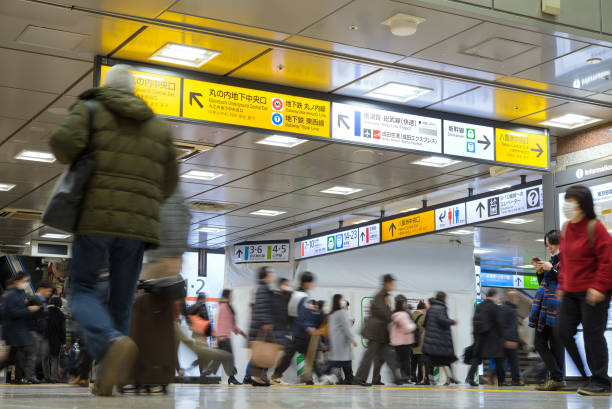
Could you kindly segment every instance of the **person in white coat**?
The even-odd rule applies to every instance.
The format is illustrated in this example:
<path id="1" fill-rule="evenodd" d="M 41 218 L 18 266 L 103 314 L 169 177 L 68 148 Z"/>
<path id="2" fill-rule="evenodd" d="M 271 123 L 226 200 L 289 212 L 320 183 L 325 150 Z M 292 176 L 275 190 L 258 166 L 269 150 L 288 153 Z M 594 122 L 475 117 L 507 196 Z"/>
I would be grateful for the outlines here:
<path id="1" fill-rule="evenodd" d="M 330 350 L 328 354 L 328 363 L 330 368 L 341 368 L 344 374 L 344 384 L 352 384 L 352 360 L 351 345 L 357 347 L 357 343 L 351 329 L 352 325 L 351 319 L 346 309 L 346 302 L 344 298 L 341 294 L 334 294 L 332 302 L 332 311 L 328 317 L 329 323 L 329 334 Z"/>

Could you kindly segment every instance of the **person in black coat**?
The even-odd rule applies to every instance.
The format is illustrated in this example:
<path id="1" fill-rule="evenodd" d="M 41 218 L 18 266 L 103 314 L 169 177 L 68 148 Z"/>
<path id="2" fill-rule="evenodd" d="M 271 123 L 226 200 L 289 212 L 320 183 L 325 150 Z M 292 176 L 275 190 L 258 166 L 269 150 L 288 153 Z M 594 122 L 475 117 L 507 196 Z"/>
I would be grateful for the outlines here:
<path id="1" fill-rule="evenodd" d="M 5 364 L 12 362 L 15 366 L 15 378 L 17 383 L 25 383 L 29 382 L 25 379 L 26 359 L 26 349 L 32 345 L 32 341 L 29 332 L 29 321 L 33 314 L 40 310 L 40 306 L 26 306 L 26 296 L 25 289 L 29 284 L 30 276 L 23 272 L 18 272 L 9 287 L 4 297 L 2 317 L 2 332 L 4 341 L 11 347 L 10 355 Z"/>
<path id="2" fill-rule="evenodd" d="M 499 305 L 499 294 L 497 289 L 490 289 L 487 294 L 487 298 L 476 307 L 473 320 L 473 329 L 474 339 L 472 364 L 467 376 L 466 382 L 472 386 L 478 386 L 474 380 L 476 372 L 483 359 L 489 358 L 495 360 L 495 366 L 499 387 L 504 386 L 505 375 L 504 356 L 504 325 L 502 321 L 502 315 Z"/>
<path id="3" fill-rule="evenodd" d="M 430 307 L 427 311 L 424 322 L 425 334 L 422 351 L 425 356 L 427 370 L 426 374 L 430 374 L 433 367 L 441 367 L 445 373 L 447 378 L 446 384 L 454 383 L 458 383 L 454 375 L 451 365 L 458 360 L 455 354 L 454 345 L 451 330 L 452 325 L 457 325 L 457 321 L 449 318 L 448 313 L 448 308 L 446 304 L 446 293 L 441 291 L 436 294 L 435 298 L 430 300 Z M 429 380 L 425 378 L 424 384 L 429 384 Z"/>
<path id="4" fill-rule="evenodd" d="M 64 314 L 61 310 L 62 304 L 62 299 L 58 296 L 52 296 L 49 302 L 48 315 L 48 331 L 47 329 L 49 345 L 50 367 L 50 381 L 55 384 L 58 380 L 58 373 L 60 354 L 66 343 L 66 319 Z"/>
<path id="5" fill-rule="evenodd" d="M 292 297 L 293 291 L 288 279 L 284 278 L 280 278 L 278 281 L 278 289 L 275 293 L 275 299 L 276 305 L 274 311 L 274 331 L 276 340 L 282 345 L 286 347 L 289 343 L 291 330 L 292 321 L 289 316 L 288 309 L 289 303 Z"/>
<path id="6" fill-rule="evenodd" d="M 500 306 L 503 325 L 505 357 L 511 368 L 512 380 L 512 386 L 522 386 L 519 353 L 519 348 L 520 340 L 518 332 L 518 315 L 517 311 L 518 295 L 517 291 L 511 290 L 506 295 L 506 301 Z"/>
<path id="7" fill-rule="evenodd" d="M 249 334 L 249 340 L 252 341 L 258 340 L 262 337 L 266 337 L 266 340 L 272 341 L 276 341 L 274 335 L 274 319 L 275 295 L 270 286 L 274 281 L 276 274 L 270 267 L 262 267 L 258 273 L 258 279 L 253 308 L 251 324 Z M 260 368 L 253 365 L 251 368 L 251 378 L 253 386 L 269 386 L 269 382 L 262 380 L 267 368 Z"/>

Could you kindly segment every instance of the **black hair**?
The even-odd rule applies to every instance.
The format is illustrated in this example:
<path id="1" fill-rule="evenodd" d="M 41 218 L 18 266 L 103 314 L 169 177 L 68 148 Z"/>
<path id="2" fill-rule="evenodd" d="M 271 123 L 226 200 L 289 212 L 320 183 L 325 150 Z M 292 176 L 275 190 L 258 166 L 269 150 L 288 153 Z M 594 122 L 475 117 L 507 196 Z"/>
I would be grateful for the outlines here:
<path id="1" fill-rule="evenodd" d="M 404 304 L 407 300 L 403 295 L 399 295 L 395 297 L 395 312 L 405 311 Z"/>
<path id="2" fill-rule="evenodd" d="M 280 288 L 283 285 L 289 282 L 290 281 L 286 278 L 280 277 L 277 282 L 277 286 Z"/>
<path id="3" fill-rule="evenodd" d="M 489 298 L 496 297 L 498 294 L 498 290 L 494 288 L 490 288 L 492 289 L 489 289 L 486 295 L 488 299 Z"/>
<path id="4" fill-rule="evenodd" d="M 577 202 L 579 207 L 584 214 L 587 219 L 591 220 L 596 218 L 593 199 L 591 191 L 586 187 L 582 185 L 574 185 L 567 190 L 565 194 L 565 199 L 573 199 Z"/>
<path id="5" fill-rule="evenodd" d="M 228 299 L 230 296 L 232 291 L 230 290 L 232 289 L 224 289 L 222 292 L 222 298 Z"/>
<path id="6" fill-rule="evenodd" d="M 18 271 L 20 272 L 17 272 L 14 278 L 14 282 L 16 281 L 20 281 L 24 279 L 30 277 L 28 276 L 30 275 L 23 271 Z"/>
<path id="7" fill-rule="evenodd" d="M 417 304 L 417 309 L 420 310 L 426 309 L 426 303 L 425 305 L 424 301 L 419 301 L 418 306 Z"/>
<path id="8" fill-rule="evenodd" d="M 300 282 L 301 284 L 314 282 L 315 279 L 313 273 L 309 272 L 310 271 L 306 271 L 302 273 L 300 277 Z"/>
<path id="9" fill-rule="evenodd" d="M 317 305 L 320 311 L 323 311 L 325 305 L 325 301 L 323 300 L 318 300 L 317 303 Z"/>
<path id="10" fill-rule="evenodd" d="M 50 281 L 46 280 L 42 280 L 38 283 L 37 288 L 40 289 L 44 289 L 42 288 L 49 289 L 53 289 L 54 287 L 52 283 Z"/>
<path id="11" fill-rule="evenodd" d="M 346 301 L 346 307 L 349 307 L 350 305 L 349 301 L 348 300 L 344 300 Z"/>
<path id="12" fill-rule="evenodd" d="M 49 301 L 49 304 L 56 307 L 61 308 L 63 303 L 62 304 L 62 300 L 59 296 L 55 295 L 51 297 Z"/>
<path id="13" fill-rule="evenodd" d="M 340 300 L 344 297 L 343 296 L 342 294 L 335 294 L 332 299 L 332 313 L 336 311 L 341 310 L 342 308 L 340 304 Z"/>
<path id="14" fill-rule="evenodd" d="M 198 292 L 197 298 L 198 303 L 200 301 L 205 301 L 207 297 L 205 293 L 203 292 L 199 293 Z"/>
<path id="15" fill-rule="evenodd" d="M 441 291 L 440 291 L 436 293 L 435 298 L 437 300 L 444 303 L 446 302 L 447 295 L 445 292 Z"/>
<path id="16" fill-rule="evenodd" d="M 267 277 L 270 272 L 270 271 L 269 267 L 265 266 L 267 267 L 261 267 L 258 271 L 258 278 L 259 280 L 263 280 Z"/>
<path id="17" fill-rule="evenodd" d="M 545 244 L 548 239 L 548 243 L 554 245 L 558 245 L 559 243 L 559 231 L 555 229 L 552 230 L 545 234 Z"/>

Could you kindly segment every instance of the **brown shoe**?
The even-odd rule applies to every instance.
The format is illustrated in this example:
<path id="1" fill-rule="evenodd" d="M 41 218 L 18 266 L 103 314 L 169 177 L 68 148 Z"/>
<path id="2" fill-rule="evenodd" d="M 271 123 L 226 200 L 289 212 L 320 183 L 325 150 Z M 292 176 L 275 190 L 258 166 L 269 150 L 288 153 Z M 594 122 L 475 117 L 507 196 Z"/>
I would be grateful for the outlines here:
<path id="1" fill-rule="evenodd" d="M 135 343 L 127 336 L 123 336 L 114 340 L 109 347 L 102 360 L 92 393 L 97 396 L 111 396 L 113 391 L 114 386 L 123 387 L 129 378 L 129 373 L 133 367 L 138 354 L 138 349 Z"/>
<path id="2" fill-rule="evenodd" d="M 540 386 L 536 387 L 536 390 L 541 391 L 556 391 L 565 387 L 565 382 L 560 381 L 556 381 L 551 379 L 546 382 L 543 386 Z"/>

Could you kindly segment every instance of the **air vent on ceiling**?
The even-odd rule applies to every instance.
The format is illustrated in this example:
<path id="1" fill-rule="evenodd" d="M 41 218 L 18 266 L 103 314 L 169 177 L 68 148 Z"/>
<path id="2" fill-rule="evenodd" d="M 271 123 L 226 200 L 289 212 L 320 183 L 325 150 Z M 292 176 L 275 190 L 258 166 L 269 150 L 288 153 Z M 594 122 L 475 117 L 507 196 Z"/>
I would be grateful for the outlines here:
<path id="1" fill-rule="evenodd" d="M 218 212 L 226 210 L 231 210 L 235 208 L 235 205 L 223 203 L 208 202 L 200 201 L 193 201 L 189 202 L 189 206 L 192 210 L 204 212 Z"/>
<path id="2" fill-rule="evenodd" d="M 173 141 L 177 152 L 177 160 L 186 160 L 191 158 L 197 155 L 202 152 L 209 150 L 213 148 L 209 146 L 193 144 L 179 141 Z"/>
<path id="3" fill-rule="evenodd" d="M 72 51 L 88 36 L 83 34 L 53 29 L 31 25 L 28 25 L 18 37 L 15 41 L 24 44 L 60 50 Z"/>
<path id="4" fill-rule="evenodd" d="M 500 62 L 502 62 L 532 50 L 539 47 L 537 45 L 516 41 L 498 37 L 493 37 L 466 49 L 461 53 Z"/>
<path id="5" fill-rule="evenodd" d="M 0 211 L 0 219 L 10 219 L 19 220 L 36 221 L 41 219 L 43 212 L 37 210 L 17 209 L 5 208 Z"/>

